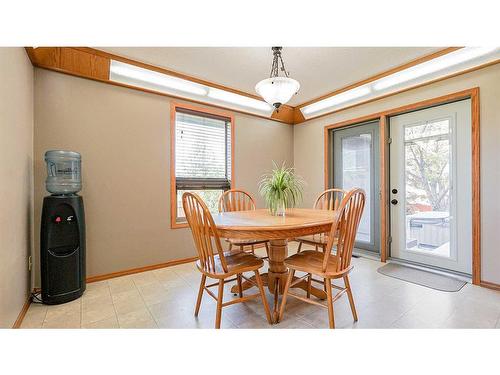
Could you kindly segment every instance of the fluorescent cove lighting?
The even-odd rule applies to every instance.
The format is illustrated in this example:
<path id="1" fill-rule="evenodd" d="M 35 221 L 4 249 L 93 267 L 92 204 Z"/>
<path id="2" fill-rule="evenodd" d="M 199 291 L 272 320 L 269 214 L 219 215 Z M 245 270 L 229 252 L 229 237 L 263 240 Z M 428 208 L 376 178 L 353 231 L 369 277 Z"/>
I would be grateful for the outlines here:
<path id="1" fill-rule="evenodd" d="M 209 104 L 218 105 L 261 115 L 271 115 L 273 111 L 273 107 L 266 102 L 243 95 L 201 84 L 152 70 L 114 60 L 111 60 L 110 69 L 110 81 L 124 84 L 135 87 L 147 89 L 163 93 L 195 100 Z"/>
<path id="2" fill-rule="evenodd" d="M 112 60 L 110 68 L 110 78 L 111 80 L 128 84 L 134 85 L 138 83 L 142 83 L 157 89 L 168 89 L 176 91 L 180 91 L 186 93 L 203 96 L 207 94 L 207 88 L 202 85 L 182 79 L 177 77 L 171 76 L 151 70 L 146 69 L 133 65 Z"/>
<path id="3" fill-rule="evenodd" d="M 454 66 L 488 54 L 494 51 L 497 48 L 475 47 L 466 47 L 439 57 L 392 74 L 377 81 L 373 86 L 374 90 L 381 90 L 434 73 L 441 71 Z"/>
<path id="4" fill-rule="evenodd" d="M 218 89 L 214 88 L 210 88 L 208 92 L 208 97 L 224 102 L 231 103 L 235 104 L 239 106 L 246 107 L 266 112 L 273 112 L 273 107 L 269 104 L 263 101 L 259 100 L 249 97 Z"/>
<path id="5" fill-rule="evenodd" d="M 346 91 L 322 100 L 311 104 L 301 108 L 302 114 L 307 115 L 322 111 L 322 110 L 334 107 L 362 97 L 367 95 L 371 92 L 371 88 L 367 86 L 362 86 Z"/>
<path id="6" fill-rule="evenodd" d="M 323 99 L 300 108 L 305 119 L 308 119 L 335 111 L 351 105 L 357 104 L 399 91 L 411 88 L 434 80 L 443 77 L 466 71 L 467 70 L 491 62 L 500 60 L 500 48 L 496 47 L 465 47 L 402 70 L 360 86 Z"/>

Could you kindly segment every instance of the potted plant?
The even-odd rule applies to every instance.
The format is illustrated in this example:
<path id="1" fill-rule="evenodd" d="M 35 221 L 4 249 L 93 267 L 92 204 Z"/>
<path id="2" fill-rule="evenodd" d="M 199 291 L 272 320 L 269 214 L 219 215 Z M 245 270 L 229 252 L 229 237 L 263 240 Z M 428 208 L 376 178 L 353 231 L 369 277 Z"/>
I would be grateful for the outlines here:
<path id="1" fill-rule="evenodd" d="M 304 180 L 300 176 L 296 174 L 294 168 L 286 167 L 285 162 L 279 167 L 273 160 L 273 168 L 271 172 L 263 175 L 259 184 L 259 191 L 265 200 L 267 206 L 273 215 L 284 216 L 286 208 L 293 208 L 302 200 L 303 188 L 305 184 Z"/>

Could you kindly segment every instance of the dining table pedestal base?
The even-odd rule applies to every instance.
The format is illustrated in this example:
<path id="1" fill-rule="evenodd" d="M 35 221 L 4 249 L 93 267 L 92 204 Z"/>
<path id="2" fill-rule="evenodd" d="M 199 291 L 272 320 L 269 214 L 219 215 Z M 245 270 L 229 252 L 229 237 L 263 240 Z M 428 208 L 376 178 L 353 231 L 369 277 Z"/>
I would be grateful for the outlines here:
<path id="1" fill-rule="evenodd" d="M 288 255 L 288 247 L 287 240 L 279 239 L 281 240 L 270 240 L 268 259 L 269 263 L 268 272 L 261 275 L 262 277 L 263 284 L 267 286 L 274 298 L 272 317 L 274 323 L 278 323 L 279 307 L 279 296 L 283 294 L 284 288 L 288 274 L 288 270 L 284 263 L 284 261 Z M 311 286 L 310 294 L 323 300 L 327 297 L 324 290 Z M 245 290 L 252 288 L 255 284 L 255 276 L 251 278 L 252 282 L 244 281 L 242 284 L 242 289 Z M 307 292 L 308 286 L 307 282 L 304 280 L 292 286 L 292 287 L 301 289 Z M 238 293 L 238 286 L 234 285 L 231 290 L 232 293 Z M 296 276 L 293 280 L 297 280 Z"/>

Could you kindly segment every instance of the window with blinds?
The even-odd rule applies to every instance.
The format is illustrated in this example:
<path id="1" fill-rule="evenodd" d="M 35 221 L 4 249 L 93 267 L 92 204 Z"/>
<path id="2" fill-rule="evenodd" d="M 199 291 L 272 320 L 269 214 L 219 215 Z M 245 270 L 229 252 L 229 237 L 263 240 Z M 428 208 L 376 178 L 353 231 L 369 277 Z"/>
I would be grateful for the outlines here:
<path id="1" fill-rule="evenodd" d="M 230 189 L 231 185 L 231 119 L 213 115 L 212 114 L 176 108 L 175 125 L 175 182 L 177 202 L 177 213 L 176 222 L 185 222 L 185 217 L 182 205 L 182 194 L 187 191 L 195 192 L 202 198 L 213 213 L 218 212 L 218 200 L 223 191 Z"/>

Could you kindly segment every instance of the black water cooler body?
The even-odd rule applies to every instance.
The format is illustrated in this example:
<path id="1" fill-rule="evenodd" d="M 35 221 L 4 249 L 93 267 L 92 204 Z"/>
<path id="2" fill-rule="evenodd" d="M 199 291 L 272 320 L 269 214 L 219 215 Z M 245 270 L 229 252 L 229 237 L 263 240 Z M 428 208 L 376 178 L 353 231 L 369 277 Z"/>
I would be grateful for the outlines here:
<path id="1" fill-rule="evenodd" d="M 68 194 L 66 195 L 52 195 L 44 198 L 43 205 L 41 227 L 41 241 L 40 245 L 41 257 L 41 293 L 43 304 L 58 304 L 68 302 L 78 298 L 82 295 L 86 288 L 85 249 L 85 228 L 84 207 L 82 197 L 76 194 Z"/>

